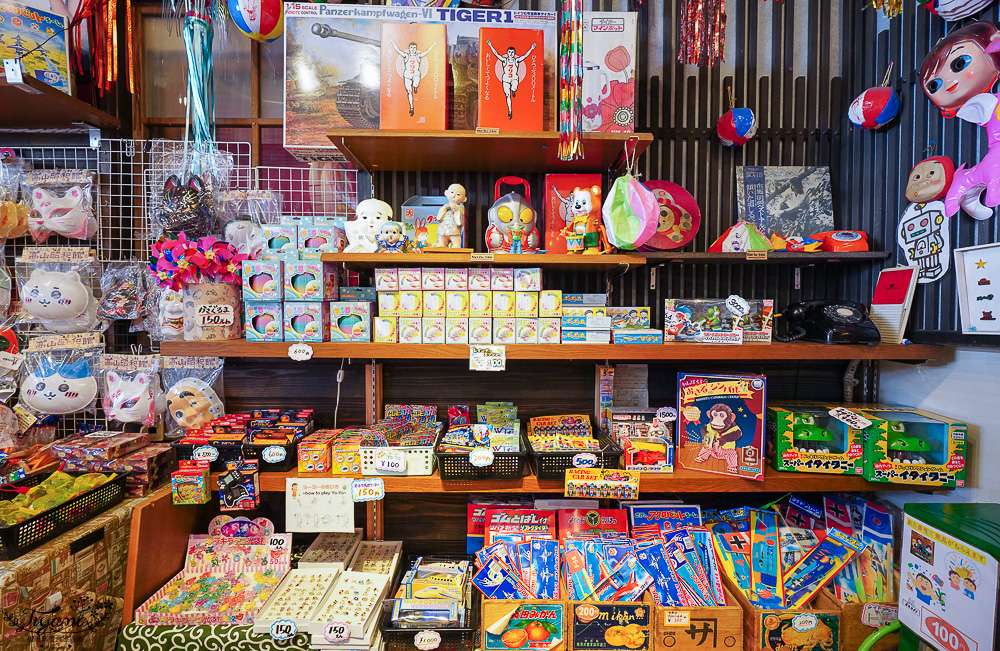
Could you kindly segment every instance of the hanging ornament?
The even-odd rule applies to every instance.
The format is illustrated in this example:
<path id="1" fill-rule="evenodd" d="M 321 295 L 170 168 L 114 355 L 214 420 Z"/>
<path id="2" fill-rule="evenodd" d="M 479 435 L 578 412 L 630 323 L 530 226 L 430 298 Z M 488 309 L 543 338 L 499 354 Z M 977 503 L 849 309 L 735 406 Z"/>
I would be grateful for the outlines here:
<path id="1" fill-rule="evenodd" d="M 901 106 L 901 101 L 897 93 L 887 86 L 893 66 L 891 61 L 881 86 L 870 88 L 857 97 L 852 103 L 849 109 L 848 116 L 852 123 L 864 129 L 878 129 L 897 117 Z"/>
<path id="2" fill-rule="evenodd" d="M 280 37 L 283 32 L 283 0 L 227 0 L 230 15 L 238 30 L 249 38 L 262 42 L 271 42 Z"/>
<path id="3" fill-rule="evenodd" d="M 678 59 L 679 63 L 700 66 L 714 66 L 724 58 L 726 18 L 725 7 L 725 0 L 681 0 L 679 14 L 680 29 Z"/>
<path id="4" fill-rule="evenodd" d="M 583 33 L 583 0 L 561 0 L 559 58 L 559 122 L 560 140 L 558 154 L 559 160 L 575 160 L 584 158 L 583 144 L 581 137 L 583 126 L 583 49 L 582 45 Z"/>
<path id="5" fill-rule="evenodd" d="M 730 109 L 717 121 L 716 132 L 725 146 L 743 145 L 756 135 L 757 127 L 755 116 L 750 108 L 735 108 L 735 99 L 730 86 L 728 90 L 730 102 Z"/>
<path id="6" fill-rule="evenodd" d="M 963 19 L 981 11 L 990 4 L 994 0 L 916 0 L 930 12 L 939 16 L 946 21 L 957 21 Z"/>
<path id="7" fill-rule="evenodd" d="M 950 227 L 942 198 L 946 195 L 954 175 L 954 163 L 946 156 L 937 156 L 920 161 L 911 171 L 904 195 L 910 203 L 900 219 L 897 234 L 897 242 L 908 266 L 919 266 L 918 283 L 930 283 L 941 279 L 949 270 L 951 255 Z"/>
<path id="8" fill-rule="evenodd" d="M 887 18 L 892 18 L 901 14 L 903 0 L 871 0 L 870 5 L 877 10 L 881 11 Z"/>

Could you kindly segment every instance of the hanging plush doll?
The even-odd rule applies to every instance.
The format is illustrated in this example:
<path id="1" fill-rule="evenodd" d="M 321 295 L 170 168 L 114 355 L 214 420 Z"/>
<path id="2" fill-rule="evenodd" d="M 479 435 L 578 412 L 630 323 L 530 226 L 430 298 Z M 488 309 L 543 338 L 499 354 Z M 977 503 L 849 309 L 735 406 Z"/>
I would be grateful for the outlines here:
<path id="1" fill-rule="evenodd" d="M 948 272 L 951 256 L 950 229 L 944 203 L 940 201 L 946 194 L 954 176 L 954 165 L 949 157 L 937 156 L 919 162 L 911 171 L 905 193 L 906 199 L 911 203 L 903 214 L 899 224 L 897 242 L 908 265 L 919 266 L 918 283 L 928 283 L 938 281 Z"/>
<path id="2" fill-rule="evenodd" d="M 989 151 L 977 165 L 967 168 L 963 165 L 955 172 L 954 179 L 945 198 L 945 214 L 950 217 L 957 213 L 960 207 L 977 219 L 986 219 L 992 216 L 994 207 L 1000 204 L 1000 118 L 997 111 L 1000 98 L 990 92 L 1000 74 L 1000 33 L 992 23 L 981 21 L 953 32 L 940 40 L 926 57 L 921 68 L 921 85 L 929 99 L 939 108 L 945 117 L 957 117 L 986 127 Z M 985 204 L 981 199 L 985 190 Z"/>

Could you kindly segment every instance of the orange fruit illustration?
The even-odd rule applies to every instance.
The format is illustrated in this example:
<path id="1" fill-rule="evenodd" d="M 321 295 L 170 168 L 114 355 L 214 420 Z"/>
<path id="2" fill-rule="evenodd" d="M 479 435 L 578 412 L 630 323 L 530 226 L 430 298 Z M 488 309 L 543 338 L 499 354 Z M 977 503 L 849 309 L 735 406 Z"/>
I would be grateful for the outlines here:
<path id="1" fill-rule="evenodd" d="M 503 633 L 501 640 L 506 647 L 510 649 L 517 649 L 525 645 L 528 639 L 528 633 L 523 629 L 512 629 Z"/>
<path id="2" fill-rule="evenodd" d="M 525 627 L 525 631 L 527 635 L 527 639 L 532 642 L 538 642 L 546 640 L 550 637 L 549 631 L 539 623 L 535 622 L 532 622 Z"/>

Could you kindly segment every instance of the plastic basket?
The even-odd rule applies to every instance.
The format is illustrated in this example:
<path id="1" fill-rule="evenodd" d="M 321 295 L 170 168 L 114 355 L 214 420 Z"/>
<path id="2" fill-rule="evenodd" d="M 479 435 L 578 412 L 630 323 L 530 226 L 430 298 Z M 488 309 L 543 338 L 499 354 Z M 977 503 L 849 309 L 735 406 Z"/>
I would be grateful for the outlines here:
<path id="1" fill-rule="evenodd" d="M 290 443 L 283 445 L 269 444 L 225 444 L 221 445 L 180 443 L 174 442 L 172 446 L 176 451 L 178 460 L 190 460 L 194 458 L 194 449 L 213 446 L 217 451 L 217 457 L 209 463 L 211 470 L 217 472 L 224 471 L 228 468 L 227 464 L 231 462 L 238 462 L 245 459 L 255 459 L 259 461 L 259 468 L 261 472 L 283 472 L 293 469 L 297 464 L 297 443 Z M 281 451 L 285 452 L 282 457 Z"/>
<path id="2" fill-rule="evenodd" d="M 406 447 L 358 447 L 361 461 L 361 474 L 376 476 L 425 476 L 432 475 L 436 467 L 435 446 Z M 406 472 L 399 473 L 384 471 L 375 468 L 376 455 L 379 450 L 387 450 L 403 452 L 406 459 Z"/>
<path id="3" fill-rule="evenodd" d="M 520 436 L 522 452 L 495 452 L 493 465 L 479 467 L 471 464 L 467 453 L 453 453 L 435 452 L 440 470 L 441 480 L 488 480 L 517 479 L 526 474 L 528 453 L 527 442 L 523 434 Z"/>
<path id="4" fill-rule="evenodd" d="M 7 561 L 15 559 L 83 523 L 121 502 L 125 496 L 125 485 L 128 474 L 119 474 L 116 478 L 102 485 L 84 492 L 63 503 L 21 522 L 5 527 L 0 527 L 0 560 Z M 19 487 L 33 487 L 39 484 L 52 473 L 46 473 L 29 476 L 10 485 Z M 0 500 L 9 500 L 18 495 L 12 491 L 2 491 L 0 495 Z M 66 473 L 75 477 L 87 473 Z"/>
<path id="5" fill-rule="evenodd" d="M 466 619 L 466 626 L 459 628 L 435 628 L 429 627 L 395 628 L 392 621 L 392 600 L 387 599 L 383 603 L 383 614 L 380 628 L 382 632 L 386 651 L 418 651 L 415 645 L 415 636 L 425 630 L 432 630 L 437 632 L 442 639 L 436 651 L 473 651 L 479 644 L 479 628 L 481 616 L 481 594 L 473 587 L 472 604 Z M 459 555 L 444 555 L 434 554 L 435 557 L 473 562 L 475 556 Z M 402 580 L 403 570 L 395 580 L 390 594 L 396 595 Z M 407 569 L 411 566 L 416 557 L 408 557 Z"/>
<path id="6" fill-rule="evenodd" d="M 534 450 L 529 441 L 528 448 L 535 475 L 541 480 L 555 480 L 564 481 L 566 469 L 574 468 L 574 458 L 581 453 L 591 453 L 597 458 L 596 465 L 583 467 L 605 468 L 612 469 L 619 467 L 624 452 L 621 446 L 615 443 L 605 434 L 602 432 L 596 435 L 602 449 L 591 451 L 584 450 L 562 451 L 555 452 L 545 451 L 541 452 Z"/>

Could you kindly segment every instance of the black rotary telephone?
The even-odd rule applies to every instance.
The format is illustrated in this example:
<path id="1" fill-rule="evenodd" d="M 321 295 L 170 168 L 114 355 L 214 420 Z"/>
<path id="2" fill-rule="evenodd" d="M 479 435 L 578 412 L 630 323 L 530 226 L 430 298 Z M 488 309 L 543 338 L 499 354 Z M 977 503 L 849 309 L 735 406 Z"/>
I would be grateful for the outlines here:
<path id="1" fill-rule="evenodd" d="M 799 340 L 833 344 L 878 344 L 881 340 L 879 330 L 869 317 L 867 307 L 859 303 L 845 301 L 815 300 L 788 305 L 776 321 L 774 339 L 781 342 L 789 342 Z"/>

